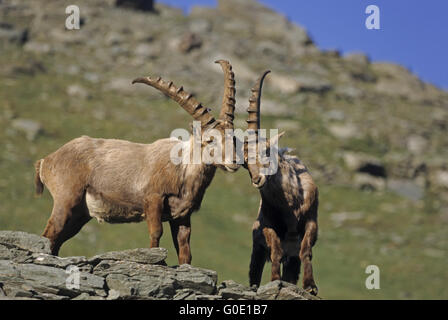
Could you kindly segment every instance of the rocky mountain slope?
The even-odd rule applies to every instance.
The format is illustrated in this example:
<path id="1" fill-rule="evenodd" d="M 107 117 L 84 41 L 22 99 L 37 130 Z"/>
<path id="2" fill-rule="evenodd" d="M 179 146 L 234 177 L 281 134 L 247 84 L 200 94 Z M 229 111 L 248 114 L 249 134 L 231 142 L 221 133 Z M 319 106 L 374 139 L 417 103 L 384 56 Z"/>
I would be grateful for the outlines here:
<path id="1" fill-rule="evenodd" d="M 286 300 L 310 300 L 318 299 L 296 286 L 280 281 L 274 281 L 254 290 L 230 280 L 217 284 L 217 272 L 185 265 L 170 267 L 166 266 L 167 250 L 162 248 L 138 249 L 104 253 L 90 258 L 80 257 L 68 257 L 62 258 L 50 255 L 50 244 L 48 239 L 31 234 L 20 232 L 0 231 L 0 299 L 79 300 L 155 299 L 216 300 L 238 299 L 251 300 L 267 299 Z"/>
<path id="2" fill-rule="evenodd" d="M 272 124 L 293 134 L 312 136 L 314 131 L 321 130 L 328 144 L 340 145 L 341 152 L 331 152 L 331 157 L 311 155 L 311 161 L 326 181 L 353 182 L 361 187 L 385 189 L 387 177 L 392 179 L 391 190 L 407 185 L 416 192 L 402 192 L 409 197 L 421 198 L 426 189 L 437 193 L 440 189 L 445 203 L 447 199 L 448 171 L 445 159 L 448 142 L 446 136 L 448 94 L 430 84 L 422 82 L 407 69 L 390 63 L 371 63 L 368 57 L 360 53 L 342 56 L 336 51 L 319 51 L 304 29 L 253 0 L 218 1 L 218 8 L 194 7 L 189 16 L 185 16 L 180 10 L 156 4 L 155 11 L 123 10 L 109 0 L 79 1 L 82 25 L 80 30 L 65 30 L 64 1 L 35 1 L 28 3 L 11 0 L 1 2 L 0 13 L 2 21 L 0 36 L 6 52 L 12 45 L 22 47 L 26 62 L 14 61 L 2 63 L 1 74 L 14 79 L 21 75 L 52 74 L 56 77 L 69 75 L 84 83 L 73 83 L 66 88 L 70 106 L 92 97 L 92 90 L 97 89 L 125 96 L 139 92 L 147 96 L 160 97 L 157 92 L 130 85 L 130 80 L 139 75 L 160 75 L 181 84 L 201 97 L 206 104 L 216 103 L 222 89 L 219 85 L 222 75 L 219 67 L 212 62 L 219 58 L 226 58 L 232 62 L 237 81 L 239 125 L 244 125 L 244 113 L 250 86 L 264 69 L 273 70 L 265 89 L 262 114 L 281 117 Z M 39 132 L 39 126 L 16 118 L 13 124 L 14 130 L 23 131 L 32 140 Z M 319 117 L 319 127 L 286 120 L 294 115 L 300 118 Z M 8 102 L 4 108 L 4 118 L 14 117 Z M 99 109 L 91 116 L 103 118 L 105 110 Z M 378 165 L 382 167 L 380 171 L 370 168 Z M 351 150 L 357 144 L 362 150 Z"/>
<path id="3" fill-rule="evenodd" d="M 152 88 L 131 84 L 132 79 L 145 75 L 160 76 L 182 86 L 215 112 L 221 102 L 223 75 L 215 60 L 227 59 L 232 63 L 237 85 L 237 103 L 236 126 L 244 129 L 250 87 L 263 70 L 272 70 L 263 88 L 262 127 L 287 131 L 279 146 L 290 146 L 309 168 L 320 190 L 319 239 L 313 251 L 313 265 L 321 295 L 325 298 L 448 298 L 446 264 L 448 241 L 446 230 L 448 219 L 448 93 L 419 79 L 405 67 L 386 62 L 373 62 L 363 53 L 340 54 L 337 50 L 320 50 L 303 27 L 253 0 L 219 0 L 216 8 L 196 7 L 186 16 L 181 10 L 155 2 L 153 11 L 118 5 L 116 0 L 76 0 L 81 16 L 81 29 L 65 30 L 65 8 L 73 3 L 67 0 L 0 0 L 0 229 L 25 231 L 40 235 L 51 212 L 52 200 L 47 191 L 41 200 L 33 197 L 33 163 L 72 139 L 84 135 L 107 138 L 116 138 L 145 143 L 169 136 L 174 128 L 189 128 L 190 118 L 181 108 Z M 225 278 L 246 284 L 251 246 L 251 227 L 257 213 L 259 194 L 250 184 L 248 172 L 243 169 L 234 174 L 218 173 L 207 191 L 200 211 L 192 216 L 193 265 L 215 270 Z M 105 252 L 147 247 L 149 238 L 144 224 L 116 225 L 99 225 L 93 220 L 61 249 L 62 256 L 93 256 Z M 368 291 L 364 286 L 366 266 L 372 264 L 381 266 L 382 290 Z M 162 247 L 172 248 L 168 229 L 162 239 Z M 168 250 L 168 264 L 176 264 L 175 250 Z M 269 272 L 265 271 L 263 283 L 267 283 Z"/>

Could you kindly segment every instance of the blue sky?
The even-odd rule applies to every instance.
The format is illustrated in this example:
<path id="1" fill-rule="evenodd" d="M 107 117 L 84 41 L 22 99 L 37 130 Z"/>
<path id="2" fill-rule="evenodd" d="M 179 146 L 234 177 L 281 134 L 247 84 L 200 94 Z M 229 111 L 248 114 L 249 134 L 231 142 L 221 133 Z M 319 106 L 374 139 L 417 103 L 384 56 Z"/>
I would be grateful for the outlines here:
<path id="1" fill-rule="evenodd" d="M 318 47 L 322 49 L 337 49 L 344 53 L 356 51 L 364 52 L 374 61 L 388 61 L 398 63 L 406 67 L 421 78 L 442 88 L 448 90 L 448 1 L 443 0 L 308 0 L 259 0 L 264 4 L 288 17 L 292 21 L 305 27 Z M 179 7 L 187 11 L 194 5 L 216 6 L 217 0 L 155 0 L 160 2 Z M 368 30 L 365 26 L 365 21 L 368 16 L 365 12 L 367 5 L 377 5 L 380 10 L 380 30 Z"/>

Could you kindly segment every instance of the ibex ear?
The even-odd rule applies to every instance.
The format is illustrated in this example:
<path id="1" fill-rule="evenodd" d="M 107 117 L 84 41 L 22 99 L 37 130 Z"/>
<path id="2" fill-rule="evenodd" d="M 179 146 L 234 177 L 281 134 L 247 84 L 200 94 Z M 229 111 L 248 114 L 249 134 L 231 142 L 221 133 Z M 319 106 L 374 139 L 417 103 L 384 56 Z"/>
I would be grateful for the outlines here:
<path id="1" fill-rule="evenodd" d="M 269 139 L 268 144 L 267 142 L 267 147 L 271 147 L 269 146 L 276 144 L 278 145 L 278 142 L 280 139 L 285 133 L 285 131 L 282 132 Z"/>

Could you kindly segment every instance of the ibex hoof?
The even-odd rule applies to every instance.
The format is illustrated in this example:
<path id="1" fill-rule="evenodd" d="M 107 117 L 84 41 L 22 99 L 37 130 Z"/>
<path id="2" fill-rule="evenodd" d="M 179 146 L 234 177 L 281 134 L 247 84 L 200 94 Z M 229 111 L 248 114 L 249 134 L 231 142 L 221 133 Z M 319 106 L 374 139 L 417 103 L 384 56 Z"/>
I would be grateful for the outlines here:
<path id="1" fill-rule="evenodd" d="M 307 292 L 312 295 L 317 296 L 318 292 L 318 289 L 316 285 L 313 285 L 309 286 L 303 289 Z"/>

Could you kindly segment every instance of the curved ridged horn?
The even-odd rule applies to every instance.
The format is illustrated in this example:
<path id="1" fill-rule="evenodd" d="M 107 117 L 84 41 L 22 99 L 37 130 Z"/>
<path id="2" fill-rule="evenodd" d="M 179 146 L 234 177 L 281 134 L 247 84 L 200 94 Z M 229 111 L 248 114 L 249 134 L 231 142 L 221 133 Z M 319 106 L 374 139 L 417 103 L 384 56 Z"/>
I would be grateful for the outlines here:
<path id="1" fill-rule="evenodd" d="M 138 78 L 132 81 L 132 84 L 137 83 L 143 83 L 153 87 L 157 89 L 175 101 L 191 115 L 195 120 L 200 121 L 202 126 L 205 126 L 212 123 L 216 121 L 207 108 L 205 107 L 193 97 L 193 95 L 183 90 L 182 86 L 178 88 L 171 82 L 165 82 L 159 76 L 156 80 L 149 77 L 141 77 L 143 78 Z"/>
<path id="2" fill-rule="evenodd" d="M 225 60 L 218 60 L 214 62 L 220 64 L 225 76 L 224 89 L 222 104 L 219 116 L 219 119 L 223 120 L 227 122 L 231 128 L 233 128 L 233 124 L 235 105 L 236 100 L 235 99 L 236 92 L 235 85 L 234 75 L 231 64 Z"/>
<path id="3" fill-rule="evenodd" d="M 252 129 L 256 131 L 260 128 L 260 103 L 262 87 L 265 76 L 271 71 L 267 69 L 263 74 L 257 81 L 251 90 L 251 96 L 249 99 L 249 106 L 247 110 L 248 114 L 248 119 L 247 121 L 248 125 L 248 129 Z"/>

